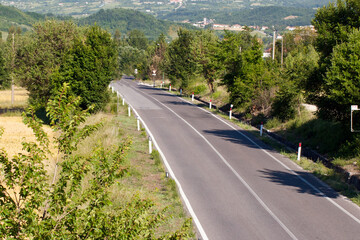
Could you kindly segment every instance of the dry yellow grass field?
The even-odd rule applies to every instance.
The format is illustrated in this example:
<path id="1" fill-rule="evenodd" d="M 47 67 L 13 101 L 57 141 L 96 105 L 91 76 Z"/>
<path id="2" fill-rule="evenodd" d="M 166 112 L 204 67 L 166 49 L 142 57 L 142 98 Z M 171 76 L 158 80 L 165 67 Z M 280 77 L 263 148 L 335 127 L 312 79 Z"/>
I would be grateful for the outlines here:
<path id="1" fill-rule="evenodd" d="M 21 143 L 25 141 L 35 141 L 35 138 L 32 129 L 28 128 L 22 121 L 22 117 L 17 116 L 7 117 L 0 117 L 0 127 L 4 128 L 4 132 L 0 140 L 0 148 L 3 148 L 7 152 L 9 157 L 11 157 L 16 154 L 22 152 L 22 147 Z M 51 171 L 54 166 L 54 155 L 48 162 L 44 163 L 47 166 L 46 169 Z M 44 130 L 48 135 L 51 140 L 53 137 L 53 132 L 51 128 L 47 126 L 44 126 Z"/>
<path id="2" fill-rule="evenodd" d="M 4 90 L 0 91 L 0 108 L 22 107 L 23 107 L 27 105 L 28 96 L 28 92 L 24 89 L 19 87 L 15 87 L 14 96 L 14 106 L 11 106 L 11 90 Z"/>

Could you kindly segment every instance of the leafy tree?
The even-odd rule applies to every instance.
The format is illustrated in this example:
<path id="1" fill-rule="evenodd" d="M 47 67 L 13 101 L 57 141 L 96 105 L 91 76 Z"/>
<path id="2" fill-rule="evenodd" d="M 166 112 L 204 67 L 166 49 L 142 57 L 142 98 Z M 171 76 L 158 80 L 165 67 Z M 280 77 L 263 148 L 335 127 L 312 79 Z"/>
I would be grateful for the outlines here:
<path id="1" fill-rule="evenodd" d="M 163 212 L 157 212 L 152 209 L 153 203 L 149 200 L 136 197 L 122 208 L 118 208 L 113 211 L 108 210 L 111 204 L 109 192 L 112 185 L 127 172 L 123 163 L 131 143 L 129 139 L 125 141 L 115 149 L 105 150 L 100 146 L 94 149 L 92 154 L 88 157 L 81 157 L 73 154 L 80 142 L 99 128 L 102 124 L 82 126 L 89 114 L 90 109 L 80 110 L 80 97 L 73 97 L 67 84 L 64 84 L 59 93 L 53 96 L 48 103 L 47 109 L 52 128 L 58 133 L 53 144 L 57 147 L 59 157 L 50 184 L 50 177 L 44 167 L 44 162 L 50 154 L 50 141 L 42 128 L 42 124 L 35 114 L 33 106 L 23 114 L 24 122 L 33 129 L 37 142 L 23 142 L 23 152 L 9 158 L 4 150 L 0 148 L 0 169 L 2 177 L 0 181 L 0 238 L 17 239 L 183 239 L 189 237 L 187 233 L 190 227 L 189 221 L 185 222 L 183 228 L 166 236 L 156 237 L 156 229 L 165 219 Z M 3 132 L 0 128 L 0 137 Z"/>
<path id="2" fill-rule="evenodd" d="M 147 66 L 147 58 L 146 51 L 135 48 L 128 45 L 124 45 L 126 46 L 120 46 L 118 52 L 119 70 L 123 73 L 130 75 L 134 74 L 134 70 L 137 69 L 139 70 L 139 74 L 143 74 L 143 77 L 146 76 L 147 69 L 144 69 L 144 66 Z"/>
<path id="3" fill-rule="evenodd" d="M 309 99 L 316 103 L 319 108 L 319 113 L 321 117 L 336 120 L 344 120 L 345 116 L 342 110 L 345 105 L 340 106 L 329 94 L 333 91 L 329 88 L 335 85 L 329 83 L 329 80 L 326 72 L 331 70 L 328 68 L 333 68 L 333 64 L 332 57 L 334 56 L 333 51 L 338 44 L 342 44 L 348 42 L 353 29 L 358 29 L 360 26 L 360 5 L 359 1 L 353 0 L 339 0 L 335 3 L 332 3 L 318 10 L 312 22 L 318 33 L 318 37 L 316 41 L 316 47 L 320 54 L 319 68 L 314 71 L 306 86 L 310 94 Z M 349 75 L 356 74 L 356 72 L 346 71 Z M 348 95 L 350 101 L 353 97 Z M 334 76 L 330 79 L 334 80 Z"/>
<path id="4" fill-rule="evenodd" d="M 116 65 L 116 49 L 114 43 L 111 38 L 110 34 L 95 25 L 85 28 L 80 28 L 76 26 L 71 22 L 47 21 L 38 23 L 34 27 L 34 31 L 24 37 L 22 41 L 22 45 L 17 52 L 16 60 L 17 66 L 17 73 L 21 81 L 22 86 L 26 87 L 30 94 L 30 102 L 40 107 L 44 107 L 48 99 L 61 87 L 64 82 L 70 83 L 73 93 L 82 97 L 81 106 L 85 109 L 95 103 L 94 111 L 101 109 L 108 100 L 107 87 L 115 73 Z"/>
<path id="5" fill-rule="evenodd" d="M 261 45 L 255 37 L 250 36 L 249 32 L 239 33 L 238 34 L 234 33 L 226 32 L 224 39 L 220 44 L 219 61 L 223 62 L 225 66 L 225 73 L 223 78 L 223 82 L 227 87 L 230 93 L 230 102 L 236 106 L 247 107 L 252 101 L 255 95 L 256 91 L 262 89 L 267 83 L 268 79 L 264 79 L 265 67 L 262 57 L 262 52 Z"/>
<path id="6" fill-rule="evenodd" d="M 6 61 L 4 56 L 4 52 L 5 52 L 3 48 L 0 48 L 0 89 L 6 89 L 10 87 L 11 83 L 11 79 L 10 79 L 8 71 L 6 67 Z"/>
<path id="7" fill-rule="evenodd" d="M 148 54 L 150 59 L 150 63 L 148 69 L 148 75 L 151 75 L 154 70 L 156 71 L 157 76 L 161 76 L 163 72 L 163 67 L 166 51 L 168 47 L 168 45 L 166 41 L 166 38 L 164 34 L 161 34 L 159 37 L 152 45 L 148 50 Z"/>
<path id="8" fill-rule="evenodd" d="M 195 58 L 196 63 L 197 62 L 198 66 L 198 70 L 199 74 L 203 76 L 211 92 L 215 92 L 214 86 L 214 82 L 219 76 L 221 67 L 217 60 L 216 55 L 218 50 L 217 46 L 218 42 L 218 38 L 213 32 L 209 31 L 197 31 L 194 42 L 195 46 L 194 48 L 196 53 Z"/>
<path id="9" fill-rule="evenodd" d="M 329 104 L 328 108 L 332 110 L 328 109 L 327 114 L 337 120 L 348 120 L 350 117 L 350 113 L 349 108 L 351 104 L 358 104 L 360 101 L 360 95 L 359 91 L 360 85 L 360 32 L 356 28 L 348 37 L 348 41 L 334 47 L 330 65 L 324 79 L 325 83 L 323 100 Z"/>
<path id="10" fill-rule="evenodd" d="M 164 66 L 164 70 L 171 81 L 174 85 L 179 85 L 184 88 L 188 86 L 190 79 L 196 74 L 198 69 L 198 65 L 195 58 L 195 45 L 193 44 L 194 40 L 194 34 L 192 31 L 180 28 L 178 31 L 178 38 L 171 42 L 166 53 L 166 58 Z"/>
<path id="11" fill-rule="evenodd" d="M 80 33 L 79 29 L 71 22 L 63 22 L 51 20 L 43 22 L 41 22 L 34 25 L 34 31 L 24 36 L 21 40 L 21 47 L 17 50 L 16 61 L 16 69 L 17 76 L 20 80 L 22 86 L 26 88 L 29 92 L 30 102 L 39 106 L 44 107 L 51 95 L 51 92 L 53 88 L 53 79 L 55 74 L 57 74 L 60 67 L 63 62 L 65 56 L 73 45 L 73 41 Z"/>
<path id="12" fill-rule="evenodd" d="M 128 34 L 127 41 L 129 45 L 135 48 L 142 50 L 146 50 L 148 46 L 148 40 L 143 32 L 137 29 L 133 29 L 135 30 L 131 30 Z"/>
<path id="13" fill-rule="evenodd" d="M 110 82 L 114 76 L 117 65 L 117 54 L 114 42 L 113 42 L 109 33 L 95 25 L 90 27 L 85 31 L 84 36 L 81 36 L 73 40 L 73 45 L 72 47 L 65 56 L 65 59 L 61 65 L 58 72 L 54 77 L 52 87 L 54 92 L 65 82 L 69 82 L 74 94 L 81 97 L 81 106 L 85 109 L 94 104 L 94 110 L 96 111 L 103 108 L 108 101 L 109 98 L 107 89 Z"/>

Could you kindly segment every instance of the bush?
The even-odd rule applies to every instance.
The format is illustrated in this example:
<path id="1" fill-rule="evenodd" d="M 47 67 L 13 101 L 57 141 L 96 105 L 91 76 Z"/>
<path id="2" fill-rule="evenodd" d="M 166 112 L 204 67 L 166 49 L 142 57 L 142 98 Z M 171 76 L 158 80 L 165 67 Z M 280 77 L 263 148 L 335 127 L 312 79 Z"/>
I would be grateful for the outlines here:
<path id="1" fill-rule="evenodd" d="M 203 84 L 201 85 L 195 86 L 193 89 L 194 94 L 199 95 L 204 93 L 205 91 L 206 93 L 207 87 L 207 86 Z"/>
<path id="2" fill-rule="evenodd" d="M 282 121 L 288 120 L 295 117 L 297 102 L 296 100 L 297 94 L 296 90 L 293 88 L 284 86 L 277 94 L 272 105 L 272 116 L 279 118 Z"/>
<path id="3" fill-rule="evenodd" d="M 265 128 L 270 129 L 275 128 L 281 125 L 281 121 L 277 118 L 275 118 L 277 117 L 273 118 L 267 121 L 265 125 Z"/>

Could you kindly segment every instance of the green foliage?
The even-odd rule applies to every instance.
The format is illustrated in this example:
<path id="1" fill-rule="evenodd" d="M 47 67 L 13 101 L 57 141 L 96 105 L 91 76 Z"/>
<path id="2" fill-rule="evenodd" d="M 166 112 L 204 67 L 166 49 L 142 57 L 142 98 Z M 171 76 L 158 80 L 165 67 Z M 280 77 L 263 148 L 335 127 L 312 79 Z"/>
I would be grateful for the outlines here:
<path id="1" fill-rule="evenodd" d="M 107 92 L 108 86 L 114 76 L 117 65 L 117 54 L 114 42 L 113 42 L 109 33 L 95 25 L 88 28 L 85 32 L 84 36 L 79 38 L 74 39 L 72 48 L 65 57 L 66 59 L 62 64 L 59 70 L 59 74 L 54 78 L 52 88 L 56 91 L 58 86 L 65 82 L 69 82 L 74 94 L 81 97 L 81 105 L 83 109 L 87 109 L 90 105 L 94 105 L 94 111 L 97 111 L 103 108 L 109 99 L 108 90 Z"/>
<path id="2" fill-rule="evenodd" d="M 129 75 L 133 75 L 134 74 L 134 70 L 137 69 L 140 74 L 144 74 L 145 71 L 144 66 L 146 66 L 147 60 L 147 58 L 146 51 L 142 50 L 126 45 L 124 46 L 120 46 L 118 52 L 119 50 L 119 68 L 121 72 Z"/>
<path id="3" fill-rule="evenodd" d="M 49 147 L 50 141 L 42 128 L 42 124 L 35 114 L 34 108 L 30 107 L 23 115 L 25 123 L 33 129 L 38 143 L 23 143 L 24 153 L 19 153 L 10 159 L 4 150 L 0 149 L 0 169 L 2 178 L 0 182 L 0 238 L 25 239 L 165 239 L 183 239 L 189 237 L 188 232 L 190 225 L 189 221 L 185 222 L 183 227 L 177 231 L 166 236 L 156 236 L 156 229 L 166 219 L 163 214 L 165 210 L 157 212 L 153 208 L 154 202 L 136 196 L 124 206 L 108 211 L 111 204 L 109 191 L 118 178 L 122 178 L 127 171 L 124 164 L 126 153 L 130 146 L 131 142 L 128 138 L 116 148 L 106 150 L 98 145 L 88 157 L 77 156 L 73 154 L 80 142 L 98 129 L 101 125 L 83 125 L 91 109 L 83 110 L 79 109 L 80 98 L 71 96 L 69 86 L 65 83 L 60 90 L 49 102 L 47 109 L 52 128 L 58 133 L 54 142 L 58 152 L 58 160 L 50 184 L 50 177 L 45 169 L 44 163 L 48 158 L 50 151 Z M 0 136 L 4 131 L 0 128 Z"/>
<path id="4" fill-rule="evenodd" d="M 160 13 L 159 18 L 175 21 L 179 21 L 189 20 L 192 22 L 196 22 L 205 18 L 216 19 L 216 23 L 238 24 L 250 26 L 254 25 L 265 26 L 300 26 L 309 25 L 314 15 L 315 10 L 311 8 L 306 8 L 299 6 L 294 7 L 292 6 L 265 6 L 259 7 L 249 6 L 249 8 L 243 8 L 239 9 L 238 7 L 222 8 L 230 2 L 221 2 L 217 7 L 212 0 L 206 8 L 207 9 L 202 9 L 197 5 L 196 9 L 179 8 L 176 12 L 166 13 Z M 289 16 L 297 16 L 297 18 L 291 19 L 283 19 Z M 314 3 L 320 7 L 329 2 L 325 0 L 325 4 Z M 241 4 L 247 4 L 244 0 Z M 269 4 L 274 4 L 273 2 Z"/>
<path id="5" fill-rule="evenodd" d="M 237 107 L 247 107 L 252 101 L 255 95 L 256 91 L 261 90 L 268 85 L 268 78 L 264 78 L 265 71 L 265 67 L 262 55 L 261 45 L 256 38 L 250 36 L 249 32 L 237 33 L 225 32 L 224 40 L 219 43 L 218 61 L 224 64 L 225 70 L 225 74 L 223 78 L 223 82 L 229 90 L 230 94 L 230 100 L 232 104 Z"/>
<path id="6" fill-rule="evenodd" d="M 338 45 L 334 48 L 331 60 L 331 63 L 326 74 L 324 89 L 325 94 L 324 99 L 332 105 L 328 106 L 322 106 L 322 110 L 332 111 L 327 114 L 332 116 L 338 120 L 350 120 L 350 113 L 349 108 L 351 104 L 358 103 L 360 102 L 360 95 L 359 91 L 360 83 L 360 34 L 359 30 L 354 30 L 354 32 L 349 34 L 347 42 Z M 332 109 L 326 109 L 330 107 Z"/>
<path id="7" fill-rule="evenodd" d="M 193 45 L 197 46 L 194 48 L 195 52 L 195 60 L 198 66 L 198 73 L 203 76 L 209 88 L 210 92 L 214 92 L 215 91 L 214 87 L 214 83 L 220 75 L 220 70 L 222 69 L 221 64 L 217 61 L 216 54 L 218 50 L 217 48 L 218 38 L 213 32 L 209 31 L 197 31 L 195 37 Z"/>
<path id="8" fill-rule="evenodd" d="M 330 3 L 329 5 L 318 10 L 313 21 L 313 24 L 317 30 L 318 36 L 316 43 L 316 47 L 321 55 L 319 67 L 314 73 L 308 85 L 308 91 L 311 93 L 310 98 L 319 106 L 319 115 L 323 118 L 341 120 L 343 124 L 347 124 L 349 114 L 345 112 L 349 103 L 354 103 L 358 98 L 353 88 L 356 87 L 357 75 L 357 66 L 355 62 L 358 54 L 355 52 L 358 48 L 355 42 L 359 35 L 352 30 L 360 28 L 360 2 L 353 0 L 338 0 L 336 4 Z M 345 87 L 344 93 L 339 92 L 340 87 Z M 350 57 L 349 61 L 344 62 L 344 57 Z M 335 47 L 340 44 L 342 46 Z"/>
<path id="9" fill-rule="evenodd" d="M 24 36 L 20 39 L 21 43 L 17 52 L 15 62 L 16 66 L 15 70 L 22 86 L 24 86 L 29 92 L 29 99 L 31 103 L 44 107 L 51 95 L 51 91 L 53 87 L 53 83 L 54 75 L 57 74 L 60 67 L 67 53 L 73 44 L 73 40 L 78 36 L 79 32 L 75 25 L 70 22 L 46 21 L 34 25 L 34 31 Z"/>
<path id="10" fill-rule="evenodd" d="M 284 86 L 278 91 L 272 106 L 272 116 L 279 118 L 282 121 L 288 120 L 294 117 L 296 112 L 297 102 L 297 96 L 298 96 L 296 88 L 292 86 Z"/>
<path id="11" fill-rule="evenodd" d="M 91 25 L 95 23 L 104 28 L 110 30 L 114 33 L 117 28 L 122 34 L 126 34 L 131 31 L 136 29 L 144 32 L 145 36 L 151 40 L 154 40 L 162 33 L 168 36 L 169 30 L 173 27 L 177 28 L 181 27 L 186 27 L 193 28 L 184 24 L 177 24 L 167 21 L 159 20 L 152 16 L 148 14 L 142 13 L 138 11 L 127 9 L 116 8 L 116 9 L 101 10 L 94 14 L 93 14 L 88 17 L 80 19 L 79 22 L 80 25 Z"/>
<path id="12" fill-rule="evenodd" d="M 196 58 L 194 53 L 195 49 L 194 40 L 195 39 L 194 32 L 181 28 L 178 32 L 178 38 L 173 41 L 169 44 L 168 50 L 166 54 L 164 66 L 164 70 L 167 75 L 170 79 L 173 85 L 177 85 L 183 88 L 187 87 L 191 78 L 195 76 L 198 66 L 196 62 Z"/>
<path id="13" fill-rule="evenodd" d="M 207 89 L 208 88 L 204 85 L 199 85 L 195 86 L 192 90 L 192 93 L 193 91 L 195 95 L 200 95 L 204 93 Z"/>
<path id="14" fill-rule="evenodd" d="M 137 29 L 133 29 L 135 30 L 132 30 L 128 33 L 127 42 L 130 46 L 136 48 L 140 50 L 146 50 L 148 46 L 148 40 L 143 32 Z"/>
<path id="15" fill-rule="evenodd" d="M 8 70 L 6 67 L 6 64 L 4 54 L 5 51 L 1 48 L 0 49 L 0 89 L 5 89 L 9 88 L 11 84 L 11 80 L 9 75 Z"/>
<path id="16" fill-rule="evenodd" d="M 81 97 L 81 106 L 85 109 L 94 104 L 94 111 L 101 109 L 108 100 L 107 87 L 115 73 L 116 67 L 117 55 L 114 43 L 111 38 L 110 34 L 103 30 L 97 26 L 91 26 L 83 29 L 78 27 L 72 22 L 47 21 L 38 23 L 34 27 L 34 32 L 23 37 L 22 44 L 17 51 L 16 60 L 16 67 L 17 75 L 21 82 L 22 86 L 26 87 L 29 92 L 30 102 L 43 108 L 49 98 L 61 87 L 64 82 L 68 82 L 72 88 L 73 93 Z"/>

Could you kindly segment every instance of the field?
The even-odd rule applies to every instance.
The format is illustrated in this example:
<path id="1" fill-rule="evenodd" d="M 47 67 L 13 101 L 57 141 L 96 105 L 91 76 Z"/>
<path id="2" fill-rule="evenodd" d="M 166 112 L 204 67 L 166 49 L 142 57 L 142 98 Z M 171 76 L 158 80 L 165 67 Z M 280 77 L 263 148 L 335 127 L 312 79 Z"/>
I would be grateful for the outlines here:
<path id="1" fill-rule="evenodd" d="M 11 90 L 4 90 L 0 91 L 0 109 L 14 108 L 24 108 L 27 104 L 28 96 L 28 92 L 24 89 L 19 87 L 15 87 L 14 90 L 14 103 L 12 107 L 11 102 Z"/>

